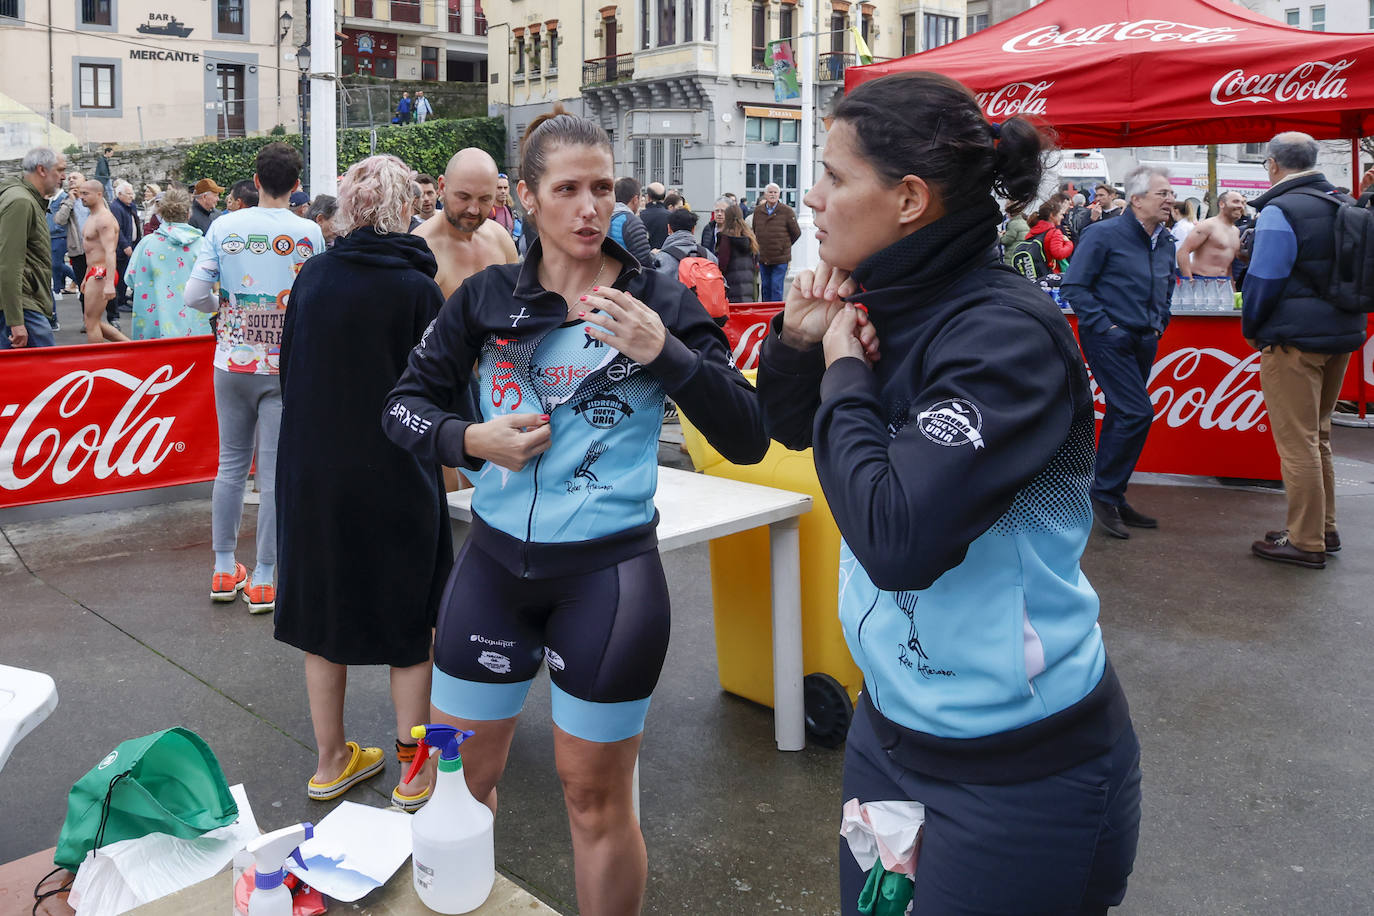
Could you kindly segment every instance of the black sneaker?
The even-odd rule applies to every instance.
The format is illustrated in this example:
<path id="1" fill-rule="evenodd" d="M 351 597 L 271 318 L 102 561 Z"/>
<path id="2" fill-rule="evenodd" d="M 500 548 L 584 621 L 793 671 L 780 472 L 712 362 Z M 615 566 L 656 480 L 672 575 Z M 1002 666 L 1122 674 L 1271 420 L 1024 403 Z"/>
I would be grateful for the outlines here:
<path id="1" fill-rule="evenodd" d="M 1127 526 L 1139 528 L 1154 529 L 1158 527 L 1157 519 L 1140 513 L 1124 501 L 1118 509 L 1120 518 Z"/>
<path id="2" fill-rule="evenodd" d="M 1325 553 L 1332 554 L 1341 550 L 1341 541 L 1339 533 L 1335 531 L 1329 531 L 1324 533 L 1324 547 Z M 1272 543 L 1288 537 L 1288 529 L 1265 532 L 1265 540 Z"/>
<path id="3" fill-rule="evenodd" d="M 1096 499 L 1091 499 L 1093 514 L 1096 521 L 1108 535 L 1122 539 L 1129 539 L 1130 535 L 1123 521 L 1121 513 L 1118 507 L 1107 504 Z"/>

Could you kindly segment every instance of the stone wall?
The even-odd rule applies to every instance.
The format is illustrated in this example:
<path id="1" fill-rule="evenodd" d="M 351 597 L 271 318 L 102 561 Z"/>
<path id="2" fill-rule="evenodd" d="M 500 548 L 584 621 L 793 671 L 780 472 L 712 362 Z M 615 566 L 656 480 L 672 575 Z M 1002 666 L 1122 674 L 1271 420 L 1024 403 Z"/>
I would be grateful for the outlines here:
<path id="1" fill-rule="evenodd" d="M 149 148 L 133 148 L 122 150 L 117 148 L 110 161 L 112 179 L 116 181 L 121 179 L 129 181 L 136 189 L 136 200 L 142 201 L 142 185 L 151 182 L 166 187 L 170 178 L 180 180 L 180 170 L 187 150 L 195 143 Z M 80 171 L 88 177 L 93 177 L 97 157 L 94 153 L 85 152 L 68 157 L 68 169 Z M 7 178 L 21 173 L 21 161 L 16 159 L 0 161 L 0 178 Z"/>
<path id="2" fill-rule="evenodd" d="M 434 118 L 487 117 L 487 86 L 481 83 L 429 82 L 383 79 L 372 77 L 349 76 L 342 79 L 341 83 L 347 91 L 347 105 L 341 107 L 339 127 L 363 127 L 389 124 L 403 92 L 409 91 L 413 100 L 416 90 L 423 90 L 434 109 Z"/>

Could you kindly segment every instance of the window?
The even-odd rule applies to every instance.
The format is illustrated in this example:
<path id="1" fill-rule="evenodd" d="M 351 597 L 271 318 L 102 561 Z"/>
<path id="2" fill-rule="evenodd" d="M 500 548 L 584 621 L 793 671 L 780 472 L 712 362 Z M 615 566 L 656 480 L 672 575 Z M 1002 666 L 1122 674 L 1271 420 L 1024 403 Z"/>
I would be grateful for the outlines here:
<path id="1" fill-rule="evenodd" d="M 710 41 L 712 38 L 712 16 L 713 2 L 706 2 L 703 7 L 704 11 L 704 17 L 703 40 Z M 1370 1 L 1374 4 L 1374 0 Z"/>
<path id="2" fill-rule="evenodd" d="M 425 46 L 421 48 L 422 59 L 421 64 L 421 80 L 434 81 L 439 80 L 438 71 L 438 48 Z"/>
<path id="3" fill-rule="evenodd" d="M 651 20 L 652 4 L 655 0 L 641 0 L 640 5 L 641 41 L 641 50 L 648 50 L 651 46 Z"/>
<path id="4" fill-rule="evenodd" d="M 542 35 L 538 32 L 534 32 L 531 36 L 530 44 L 529 63 L 529 69 L 532 75 L 540 73 L 542 61 Z"/>
<path id="5" fill-rule="evenodd" d="M 746 119 L 746 141 L 755 142 L 780 143 L 795 143 L 799 141 L 799 121 L 790 119 L 765 118 L 751 116 Z"/>
<path id="6" fill-rule="evenodd" d="M 113 22 L 112 13 L 113 0 L 81 0 L 81 25 L 88 25 L 112 26 Z"/>
<path id="7" fill-rule="evenodd" d="M 956 17 L 931 14 L 926 13 L 923 18 L 924 38 L 923 50 L 927 50 L 950 43 L 958 39 L 958 21 Z"/>
<path id="8" fill-rule="evenodd" d="M 779 39 L 791 39 L 795 37 L 794 24 L 795 8 L 791 6 L 785 5 L 779 9 L 779 24 L 778 35 Z M 1372 7 L 1374 7 L 1374 0 L 1371 0 Z"/>
<path id="9" fill-rule="evenodd" d="M 905 56 L 917 53 L 918 49 L 916 45 L 915 13 L 902 14 L 901 21 L 901 55 Z"/>
<path id="10" fill-rule="evenodd" d="M 784 143 L 795 143 L 799 142 L 799 131 L 800 121 L 791 119 L 780 121 L 781 129 L 780 141 Z"/>
<path id="11" fill-rule="evenodd" d="M 868 13 L 864 13 L 861 18 L 861 36 L 865 43 L 871 45 L 873 40 L 872 33 L 873 19 L 872 15 Z"/>
<path id="12" fill-rule="evenodd" d="M 515 40 L 515 45 L 516 65 L 515 74 L 520 75 L 525 74 L 525 40 L 523 36 L 518 36 Z"/>
<path id="13" fill-rule="evenodd" d="M 549 61 L 549 65 L 548 69 L 553 72 L 556 72 L 558 67 L 558 32 L 556 28 L 550 28 L 547 33 L 547 41 Z"/>
<path id="14" fill-rule="evenodd" d="M 646 153 L 647 141 L 643 139 L 637 139 L 632 142 L 632 168 L 634 176 L 642 186 L 648 183 L 646 179 L 647 170 Z"/>
<path id="15" fill-rule="evenodd" d="M 669 163 L 667 185 L 675 187 L 681 187 L 683 183 L 683 141 L 679 139 L 668 139 Z"/>
<path id="16" fill-rule="evenodd" d="M 22 10 L 20 6 L 20 0 L 0 0 L 0 18 L 13 18 L 18 19 L 22 18 Z"/>
<path id="17" fill-rule="evenodd" d="M 767 185 L 773 183 L 778 184 L 781 190 L 780 198 L 783 203 L 795 208 L 798 196 L 797 185 L 797 168 L 796 164 L 762 162 L 764 163 L 747 163 L 745 168 L 746 198 L 752 201 L 760 200 Z"/>
<path id="18" fill-rule="evenodd" d="M 244 0 L 216 0 L 217 12 L 217 31 L 222 34 L 237 35 L 244 35 Z"/>
<path id="19" fill-rule="evenodd" d="M 1311 7 L 1311 25 L 1310 27 L 1312 31 L 1322 32 L 1326 31 L 1326 16 L 1325 5 Z"/>
<path id="20" fill-rule="evenodd" d="M 695 24 L 694 17 L 695 4 L 689 1 L 684 8 L 684 29 L 683 40 L 690 42 L 695 40 L 694 31 Z M 709 4 L 702 4 L 704 6 Z"/>
<path id="21" fill-rule="evenodd" d="M 1300 10 L 1296 9 L 1289 9 L 1285 11 L 1285 21 L 1286 25 L 1295 28 L 1300 27 Z"/>
<path id="22" fill-rule="evenodd" d="M 767 16 L 765 3 L 760 2 L 754 2 L 752 8 L 752 65 L 754 70 L 766 70 L 770 69 L 768 57 L 767 36 Z"/>
<path id="23" fill-rule="evenodd" d="M 1370 31 L 1374 31 L 1374 0 L 1370 0 L 1369 5 L 1368 27 Z"/>
<path id="24" fill-rule="evenodd" d="M 668 46 L 676 43 L 676 20 L 678 0 L 658 0 L 658 46 Z"/>
<path id="25" fill-rule="evenodd" d="M 838 11 L 832 13 L 830 23 L 831 37 L 831 52 L 836 53 L 843 53 L 845 49 L 845 39 L 849 26 L 847 13 Z"/>
<path id="26" fill-rule="evenodd" d="M 967 34 L 972 34 L 987 28 L 989 25 L 989 14 L 984 13 L 980 14 L 975 14 L 967 16 Z"/>
<path id="27" fill-rule="evenodd" d="M 115 83 L 115 67 L 111 65 L 79 64 L 79 104 L 80 108 L 111 109 L 115 107 L 114 97 Z"/>

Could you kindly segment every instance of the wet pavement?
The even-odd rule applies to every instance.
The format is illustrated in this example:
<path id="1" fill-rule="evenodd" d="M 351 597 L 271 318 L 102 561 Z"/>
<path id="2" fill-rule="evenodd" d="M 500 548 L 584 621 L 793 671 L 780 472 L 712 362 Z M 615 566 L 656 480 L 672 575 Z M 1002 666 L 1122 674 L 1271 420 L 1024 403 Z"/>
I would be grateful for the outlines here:
<path id="1" fill-rule="evenodd" d="M 1130 490 L 1133 505 L 1160 518 L 1162 527 L 1121 542 L 1094 535 L 1083 564 L 1102 597 L 1106 642 L 1128 693 L 1143 749 L 1145 808 L 1139 856 L 1123 914 L 1367 914 L 1374 899 L 1373 849 L 1374 621 L 1369 550 L 1374 541 L 1374 430 L 1336 429 L 1343 549 L 1322 572 L 1275 565 L 1248 556 L 1249 541 L 1282 524 L 1284 500 L 1279 492 L 1225 488 L 1197 479 L 1140 477 Z M 243 782 L 264 830 L 322 816 L 329 806 L 306 801 L 304 787 L 315 762 L 300 652 L 272 640 L 270 617 L 251 617 L 243 603 L 210 603 L 209 499 L 51 519 L 16 521 L 15 511 L 0 513 L 0 662 L 49 672 L 57 681 L 61 702 L 52 717 L 21 743 L 0 776 L 0 863 L 53 846 L 63 817 L 66 789 L 117 742 L 171 725 L 188 726 L 209 741 L 231 782 Z M 836 834 L 842 752 L 815 747 L 789 755 L 773 749 L 771 711 L 723 693 L 716 678 L 707 550 L 703 545 L 664 555 L 675 611 L 670 655 L 650 713 L 642 757 L 642 819 L 650 853 L 649 914 L 832 913 L 837 910 Z M 561 912 L 575 912 L 570 846 L 553 763 L 547 681 L 542 677 L 531 694 L 501 789 L 496 852 L 501 869 Z M 351 737 L 389 747 L 393 723 L 384 668 L 352 670 L 346 712 Z M 398 769 L 393 757 L 385 777 L 350 792 L 350 800 L 384 806 Z M 249 508 L 239 558 L 251 560 L 253 509 Z M 663 460 L 681 465 L 686 456 L 665 445 Z"/>

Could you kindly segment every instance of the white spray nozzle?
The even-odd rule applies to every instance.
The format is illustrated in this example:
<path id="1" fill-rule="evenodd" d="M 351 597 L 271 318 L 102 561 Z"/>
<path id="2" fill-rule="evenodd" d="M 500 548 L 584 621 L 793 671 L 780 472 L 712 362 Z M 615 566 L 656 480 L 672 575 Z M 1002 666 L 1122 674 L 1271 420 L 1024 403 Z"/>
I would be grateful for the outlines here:
<path id="1" fill-rule="evenodd" d="M 313 837 L 314 829 L 313 824 L 305 822 L 263 835 L 245 845 L 247 851 L 254 856 L 256 876 L 255 883 L 258 888 L 278 887 L 284 877 L 284 866 L 287 858 L 294 856 L 301 867 L 305 867 L 298 849 L 300 844 Z"/>

